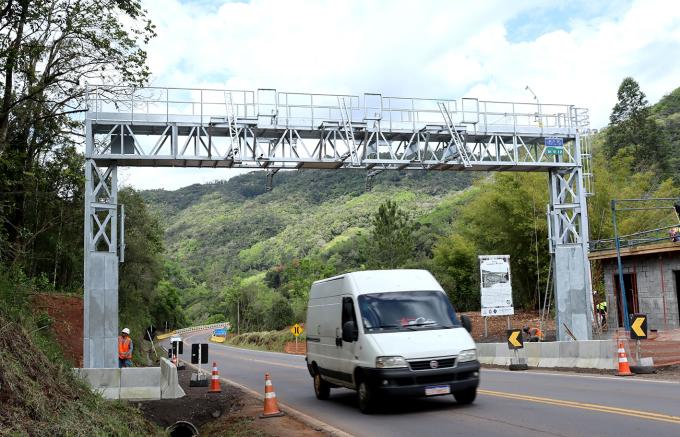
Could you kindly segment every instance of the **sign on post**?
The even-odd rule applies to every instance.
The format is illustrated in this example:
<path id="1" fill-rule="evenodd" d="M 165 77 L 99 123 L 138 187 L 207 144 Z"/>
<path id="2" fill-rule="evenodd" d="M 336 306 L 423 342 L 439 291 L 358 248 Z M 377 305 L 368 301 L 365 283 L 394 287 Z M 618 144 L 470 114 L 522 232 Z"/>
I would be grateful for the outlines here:
<path id="1" fill-rule="evenodd" d="M 295 325 L 291 327 L 290 331 L 296 338 L 304 332 L 304 328 L 298 324 L 296 323 Z"/>
<path id="2" fill-rule="evenodd" d="M 485 255 L 479 257 L 480 266 L 481 306 L 481 316 L 493 316 L 514 315 L 514 310 L 512 296 L 510 265 L 509 255 Z"/>
<path id="3" fill-rule="evenodd" d="M 631 328 L 630 333 L 631 339 L 637 340 L 644 339 L 648 339 L 647 326 L 647 318 L 646 314 L 635 313 L 631 317 Z"/>
<path id="4" fill-rule="evenodd" d="M 183 341 L 178 337 L 172 337 L 171 340 L 172 349 L 172 353 L 177 356 L 183 354 Z"/>
<path id="5" fill-rule="evenodd" d="M 506 331 L 507 335 L 507 343 L 510 350 L 522 349 L 524 346 L 523 338 L 521 329 L 511 329 Z"/>
<path id="6" fill-rule="evenodd" d="M 202 344 L 192 344 L 191 361 L 192 364 L 204 364 L 208 363 L 208 346 L 207 342 Z"/>

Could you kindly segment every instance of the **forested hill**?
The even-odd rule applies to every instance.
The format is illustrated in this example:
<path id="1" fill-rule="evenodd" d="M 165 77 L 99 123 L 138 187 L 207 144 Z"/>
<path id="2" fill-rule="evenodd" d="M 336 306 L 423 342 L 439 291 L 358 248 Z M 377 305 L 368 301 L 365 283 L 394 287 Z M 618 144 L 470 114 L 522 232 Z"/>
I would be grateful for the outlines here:
<path id="1" fill-rule="evenodd" d="M 386 199 L 396 200 L 414 219 L 432 210 L 459 191 L 469 186 L 473 178 L 480 176 L 467 173 L 386 172 L 375 177 L 373 188 L 369 193 L 365 189 L 365 171 L 343 170 L 333 171 L 307 170 L 303 171 L 282 171 L 275 175 L 272 192 L 265 192 L 265 172 L 254 172 L 234 177 L 228 180 L 186 187 L 175 191 L 153 190 L 141 192 L 150 206 L 160 212 L 161 220 L 166 226 L 167 252 L 195 278 L 199 278 L 216 288 L 228 283 L 233 275 L 246 275 L 313 254 L 331 251 L 335 245 L 368 228 L 371 216 Z"/>

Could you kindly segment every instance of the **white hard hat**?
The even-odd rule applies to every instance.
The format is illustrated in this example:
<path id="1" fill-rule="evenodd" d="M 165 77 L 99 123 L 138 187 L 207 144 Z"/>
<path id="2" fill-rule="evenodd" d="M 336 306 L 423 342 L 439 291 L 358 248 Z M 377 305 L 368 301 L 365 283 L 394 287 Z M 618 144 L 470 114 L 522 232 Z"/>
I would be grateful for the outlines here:
<path id="1" fill-rule="evenodd" d="M 129 328 L 124 328 L 122 331 L 122 333 L 128 334 L 129 336 L 130 332 Z"/>

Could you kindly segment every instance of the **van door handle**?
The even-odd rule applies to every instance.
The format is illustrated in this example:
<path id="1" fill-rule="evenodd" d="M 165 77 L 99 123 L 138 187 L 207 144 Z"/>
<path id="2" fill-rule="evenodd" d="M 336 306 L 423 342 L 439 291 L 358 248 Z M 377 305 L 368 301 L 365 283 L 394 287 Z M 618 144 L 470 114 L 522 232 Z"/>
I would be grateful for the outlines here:
<path id="1" fill-rule="evenodd" d="M 342 347 L 342 338 L 340 337 L 336 337 L 336 346 Z"/>

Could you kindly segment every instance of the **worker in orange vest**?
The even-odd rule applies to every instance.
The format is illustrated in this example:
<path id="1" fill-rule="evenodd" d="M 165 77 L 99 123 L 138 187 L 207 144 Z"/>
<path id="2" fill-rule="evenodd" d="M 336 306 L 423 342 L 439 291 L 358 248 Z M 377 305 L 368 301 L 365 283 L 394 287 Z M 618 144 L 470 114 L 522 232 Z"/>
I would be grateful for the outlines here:
<path id="1" fill-rule="evenodd" d="M 132 361 L 131 361 L 133 349 L 133 344 L 131 339 L 129 336 L 130 332 L 129 328 L 124 328 L 121 332 L 121 334 L 118 338 L 118 360 L 119 368 L 128 367 L 132 367 Z"/>
<path id="2" fill-rule="evenodd" d="M 525 332 L 526 340 L 524 341 L 534 342 L 538 342 L 543 340 L 543 334 L 539 327 L 534 327 L 524 326 L 523 328 L 524 334 Z"/>

